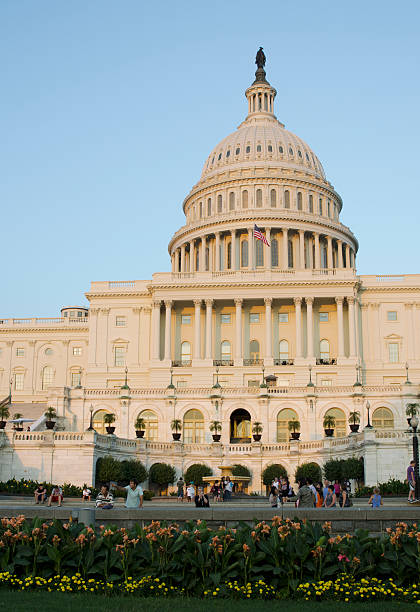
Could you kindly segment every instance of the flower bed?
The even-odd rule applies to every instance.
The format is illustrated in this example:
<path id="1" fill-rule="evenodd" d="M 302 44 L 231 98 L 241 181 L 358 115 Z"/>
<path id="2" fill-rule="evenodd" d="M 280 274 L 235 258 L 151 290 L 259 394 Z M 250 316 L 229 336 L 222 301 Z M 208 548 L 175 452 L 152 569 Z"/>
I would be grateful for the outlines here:
<path id="1" fill-rule="evenodd" d="M 313 598 L 319 590 L 325 598 L 334 594 L 332 588 L 344 573 L 353 586 L 341 586 L 352 590 L 352 598 L 361 580 L 375 577 L 403 589 L 402 594 L 412 592 L 420 578 L 420 528 L 401 523 L 379 538 L 372 537 L 363 529 L 351 534 L 331 536 L 329 522 L 322 525 L 274 517 L 270 523 L 260 521 L 253 528 L 241 523 L 236 529 L 220 528 L 215 532 L 203 522 L 191 523 L 182 528 L 175 524 L 165 525 L 156 521 L 143 528 L 137 526 L 132 530 L 102 526 L 97 531 L 78 523 L 43 522 L 38 519 L 28 521 L 22 516 L 10 519 L 2 518 L 0 524 L 0 569 L 3 583 L 23 586 L 28 582 L 30 586 L 58 588 L 64 582 L 73 589 L 77 581 L 95 591 L 130 590 L 142 593 L 163 583 L 164 592 L 204 596 L 257 596 L 269 599 L 278 593 Z"/>

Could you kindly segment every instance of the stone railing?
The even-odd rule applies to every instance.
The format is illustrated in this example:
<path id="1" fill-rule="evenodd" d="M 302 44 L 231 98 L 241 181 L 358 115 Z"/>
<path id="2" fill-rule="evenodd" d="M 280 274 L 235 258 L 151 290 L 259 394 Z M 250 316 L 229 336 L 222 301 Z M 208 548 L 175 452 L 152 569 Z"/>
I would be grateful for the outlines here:
<path id="1" fill-rule="evenodd" d="M 74 326 L 77 327 L 88 326 L 88 317 L 73 318 L 65 317 L 58 317 L 56 318 L 18 318 L 0 319 L 0 327 L 14 328 L 31 327 L 54 327 L 61 326 L 70 327 Z"/>

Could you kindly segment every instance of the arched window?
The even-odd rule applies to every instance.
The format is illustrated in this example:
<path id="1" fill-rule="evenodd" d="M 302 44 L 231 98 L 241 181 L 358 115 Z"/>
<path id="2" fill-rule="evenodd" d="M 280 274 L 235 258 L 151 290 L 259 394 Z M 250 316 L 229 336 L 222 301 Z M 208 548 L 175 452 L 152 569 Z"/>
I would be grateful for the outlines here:
<path id="1" fill-rule="evenodd" d="M 328 340 L 324 339 L 322 339 L 319 344 L 320 350 L 320 358 L 322 359 L 329 360 L 330 356 L 330 345 Z"/>
<path id="2" fill-rule="evenodd" d="M 248 267 L 248 241 L 244 239 L 241 243 L 241 267 Z"/>
<path id="3" fill-rule="evenodd" d="M 334 437 L 346 437 L 346 418 L 344 413 L 342 409 L 336 408 L 331 408 L 326 412 L 325 416 L 333 416 L 335 419 Z"/>
<path id="4" fill-rule="evenodd" d="M 323 211 L 322 198 L 319 198 L 319 214 L 322 215 L 323 213 Z"/>
<path id="5" fill-rule="evenodd" d="M 298 420 L 298 415 L 294 410 L 290 409 L 283 409 L 278 413 L 277 418 L 277 442 L 287 442 L 290 437 L 288 426 L 289 421 L 294 420 Z"/>
<path id="6" fill-rule="evenodd" d="M 207 202 L 207 216 L 211 216 L 212 213 L 211 208 L 211 198 L 209 198 Z"/>
<path id="7" fill-rule="evenodd" d="M 381 429 L 394 429 L 394 418 L 393 414 L 391 410 L 385 407 L 381 407 L 376 409 L 373 413 L 372 418 L 372 423 L 374 428 Z"/>
<path id="8" fill-rule="evenodd" d="M 196 248 L 195 253 L 195 270 L 198 271 L 199 271 L 199 248 Z"/>
<path id="9" fill-rule="evenodd" d="M 94 428 L 98 434 L 104 434 L 106 433 L 106 429 L 105 429 L 107 425 L 105 424 L 104 419 L 105 415 L 109 413 L 105 410 L 101 409 L 101 410 L 96 411 L 93 415 L 92 423 Z"/>
<path id="10" fill-rule="evenodd" d="M 232 265 L 232 244 L 230 241 L 227 245 L 227 269 L 231 269 Z"/>
<path id="11" fill-rule="evenodd" d="M 271 240 L 271 263 L 272 267 L 278 267 L 278 242 L 276 238 L 275 238 Z"/>
<path id="12" fill-rule="evenodd" d="M 226 340 L 221 343 L 221 357 L 222 361 L 226 362 L 227 361 L 231 361 L 232 357 L 231 348 L 231 343 Z"/>
<path id="13" fill-rule="evenodd" d="M 149 410 L 144 410 L 138 415 L 145 420 L 145 431 L 144 438 L 147 440 L 152 440 L 156 441 L 158 438 L 158 417 L 153 411 Z"/>
<path id="14" fill-rule="evenodd" d="M 293 247 L 293 243 L 291 239 L 289 239 L 288 242 L 288 267 L 293 269 L 294 265 Z"/>
<path id="15" fill-rule="evenodd" d="M 284 193 L 284 208 L 289 209 L 290 207 L 290 194 L 289 190 L 286 190 Z"/>
<path id="16" fill-rule="evenodd" d="M 203 216 L 203 204 L 201 201 L 199 204 L 199 215 L 201 219 Z"/>
<path id="17" fill-rule="evenodd" d="M 275 189 L 271 189 L 270 196 L 271 207 L 276 207 L 277 203 L 276 199 L 276 191 Z"/>
<path id="18" fill-rule="evenodd" d="M 260 351 L 259 342 L 256 340 L 251 340 L 250 345 L 250 359 L 254 360 L 259 360 L 260 358 Z"/>
<path id="19" fill-rule="evenodd" d="M 256 267 L 263 267 L 264 263 L 263 244 L 264 243 L 260 240 L 256 240 L 255 243 L 256 241 L 255 247 Z"/>
<path id="20" fill-rule="evenodd" d="M 223 204 L 222 199 L 222 195 L 219 194 L 217 198 L 217 209 L 218 213 L 221 213 L 222 211 L 222 206 Z"/>
<path id="21" fill-rule="evenodd" d="M 331 203 L 329 199 L 327 202 L 327 214 L 329 218 L 331 215 Z"/>
<path id="22" fill-rule="evenodd" d="M 262 147 L 261 149 L 261 145 L 257 145 L 256 151 L 258 152 L 256 153 L 261 153 Z"/>
<path id="23" fill-rule="evenodd" d="M 229 210 L 231 210 L 231 211 L 235 209 L 235 194 L 234 192 L 230 192 L 229 195 Z"/>
<path id="24" fill-rule="evenodd" d="M 45 366 L 42 371 L 42 388 L 43 390 L 53 386 L 54 382 L 54 371 L 52 367 L 50 366 Z"/>
<path id="25" fill-rule="evenodd" d="M 248 209 L 248 191 L 246 190 L 245 189 L 242 193 L 242 208 L 246 209 L 247 207 Z"/>
<path id="26" fill-rule="evenodd" d="M 184 443 L 204 443 L 204 418 L 201 412 L 195 409 L 191 409 L 185 413 L 183 423 L 183 439 Z"/>
<path id="27" fill-rule="evenodd" d="M 261 206 L 262 208 L 262 191 L 261 189 L 257 189 L 256 192 L 256 207 L 260 208 Z"/>
<path id="28" fill-rule="evenodd" d="M 287 340 L 281 340 L 279 344 L 279 356 L 280 360 L 288 360 L 289 358 L 289 344 Z"/>
<path id="29" fill-rule="evenodd" d="M 297 197 L 297 209 L 300 211 L 302 211 L 303 207 L 302 202 L 302 193 L 300 192 L 298 192 Z"/>
<path id="30" fill-rule="evenodd" d="M 313 196 L 311 195 L 309 195 L 309 200 L 308 204 L 309 212 L 312 213 L 313 213 Z"/>
<path id="31" fill-rule="evenodd" d="M 181 361 L 184 365 L 185 364 L 191 363 L 191 346 L 190 342 L 186 341 L 183 341 L 181 345 Z"/>

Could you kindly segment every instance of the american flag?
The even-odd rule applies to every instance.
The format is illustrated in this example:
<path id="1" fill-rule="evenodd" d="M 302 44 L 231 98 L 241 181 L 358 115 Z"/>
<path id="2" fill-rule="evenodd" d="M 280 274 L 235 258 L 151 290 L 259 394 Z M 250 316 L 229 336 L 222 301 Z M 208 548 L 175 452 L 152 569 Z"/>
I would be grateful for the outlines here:
<path id="1" fill-rule="evenodd" d="M 262 231 L 255 223 L 254 226 L 254 234 L 253 232 L 254 238 L 255 238 L 262 241 L 262 242 L 268 246 L 270 246 L 266 238 L 262 232 Z"/>

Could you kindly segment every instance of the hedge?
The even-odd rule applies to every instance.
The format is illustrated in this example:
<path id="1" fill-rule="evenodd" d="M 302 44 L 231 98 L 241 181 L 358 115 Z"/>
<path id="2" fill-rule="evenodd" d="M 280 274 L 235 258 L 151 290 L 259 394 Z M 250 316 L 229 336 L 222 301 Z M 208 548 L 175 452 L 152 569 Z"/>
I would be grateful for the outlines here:
<path id="1" fill-rule="evenodd" d="M 196 485 L 203 486 L 204 482 L 202 479 L 207 476 L 212 476 L 213 473 L 211 468 L 204 464 L 192 464 L 185 472 L 184 477 L 186 484 L 192 482 Z"/>
<path id="2" fill-rule="evenodd" d="M 251 477 L 252 475 L 249 469 L 245 466 L 238 464 L 234 464 L 232 468 L 231 472 L 233 476 L 238 476 Z"/>
<path id="3" fill-rule="evenodd" d="M 270 464 L 263 470 L 262 475 L 263 482 L 266 486 L 270 486 L 275 478 L 287 477 L 287 471 L 282 465 L 278 464 Z"/>
<path id="4" fill-rule="evenodd" d="M 303 479 L 310 479 L 313 483 L 320 482 L 322 478 L 322 474 L 320 466 L 314 462 L 307 462 L 309 463 L 304 463 L 297 467 L 295 474 L 295 478 L 296 482 L 298 482 Z"/>

